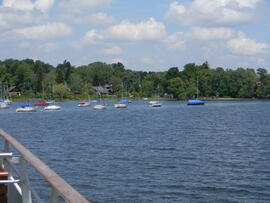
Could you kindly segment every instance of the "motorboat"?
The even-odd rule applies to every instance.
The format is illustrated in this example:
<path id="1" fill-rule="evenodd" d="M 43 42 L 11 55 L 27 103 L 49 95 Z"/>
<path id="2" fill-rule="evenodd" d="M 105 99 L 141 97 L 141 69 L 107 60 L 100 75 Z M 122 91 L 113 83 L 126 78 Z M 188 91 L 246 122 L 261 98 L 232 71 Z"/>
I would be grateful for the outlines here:
<path id="1" fill-rule="evenodd" d="M 57 105 L 51 105 L 44 107 L 44 110 L 52 111 L 57 110 L 61 110 L 61 107 Z"/>
<path id="2" fill-rule="evenodd" d="M 92 107 L 94 108 L 92 109 L 97 110 L 101 110 L 106 109 L 106 105 L 98 104 Z"/>
<path id="3" fill-rule="evenodd" d="M 82 100 L 82 102 L 81 100 L 77 106 L 80 107 L 86 107 L 90 106 L 90 101 L 88 101 Z"/>
<path id="4" fill-rule="evenodd" d="M 18 108 L 17 107 L 16 112 L 35 112 L 38 110 L 34 107 L 32 107 L 28 104 L 23 104 L 25 105 L 20 105 L 22 106 Z"/>
<path id="5" fill-rule="evenodd" d="M 49 105 L 49 103 L 45 101 L 41 101 L 36 103 L 35 102 L 34 106 L 45 106 Z"/>

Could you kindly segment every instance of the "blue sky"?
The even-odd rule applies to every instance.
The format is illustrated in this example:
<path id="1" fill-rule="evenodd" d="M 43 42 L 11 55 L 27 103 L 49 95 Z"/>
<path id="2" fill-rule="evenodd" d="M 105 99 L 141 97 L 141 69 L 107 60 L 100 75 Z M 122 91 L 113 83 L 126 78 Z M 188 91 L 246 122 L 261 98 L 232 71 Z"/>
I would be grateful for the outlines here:
<path id="1" fill-rule="evenodd" d="M 270 2 L 266 0 L 160 0 L 61 0 L 1 0 L 0 5 L 0 60 L 11 58 L 22 59 L 27 58 L 38 59 L 54 65 L 60 63 L 66 59 L 76 66 L 88 64 L 97 61 L 109 63 L 122 62 L 127 69 L 153 71 L 163 71 L 174 66 L 181 68 L 187 63 L 194 62 L 198 64 L 208 61 L 212 68 L 220 66 L 225 68 L 250 67 L 256 69 L 261 67 L 270 71 L 270 14 Z"/>

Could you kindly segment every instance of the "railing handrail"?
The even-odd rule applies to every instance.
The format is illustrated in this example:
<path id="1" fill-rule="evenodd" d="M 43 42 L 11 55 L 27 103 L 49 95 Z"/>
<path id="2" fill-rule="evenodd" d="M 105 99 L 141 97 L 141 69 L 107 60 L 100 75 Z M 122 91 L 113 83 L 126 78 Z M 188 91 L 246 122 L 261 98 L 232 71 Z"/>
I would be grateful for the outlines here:
<path id="1" fill-rule="evenodd" d="M 35 168 L 38 173 L 47 180 L 50 185 L 55 189 L 64 200 L 70 203 L 89 203 L 89 201 L 85 199 L 82 195 L 71 186 L 62 178 L 51 169 L 32 153 L 27 149 L 24 146 L 11 136 L 2 130 L 0 128 L 0 136 L 1 136 L 18 151 L 29 164 L 34 168 Z"/>

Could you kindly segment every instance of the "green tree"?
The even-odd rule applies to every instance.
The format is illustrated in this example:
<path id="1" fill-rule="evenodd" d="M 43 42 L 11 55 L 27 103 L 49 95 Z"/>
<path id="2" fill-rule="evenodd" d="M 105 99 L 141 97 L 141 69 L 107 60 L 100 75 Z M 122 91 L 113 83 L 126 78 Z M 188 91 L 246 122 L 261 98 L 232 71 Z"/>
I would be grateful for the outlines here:
<path id="1" fill-rule="evenodd" d="M 173 95 L 174 98 L 177 99 L 182 99 L 186 98 L 185 85 L 182 79 L 178 77 L 172 79 L 170 79 L 168 83 L 169 84 L 168 87 L 168 92 Z"/>
<path id="2" fill-rule="evenodd" d="M 65 97 L 66 99 L 66 97 L 68 93 L 68 88 L 66 84 L 56 84 L 56 86 L 55 84 L 53 88 L 54 90 L 54 94 L 56 97 L 61 99 L 62 101 Z"/>

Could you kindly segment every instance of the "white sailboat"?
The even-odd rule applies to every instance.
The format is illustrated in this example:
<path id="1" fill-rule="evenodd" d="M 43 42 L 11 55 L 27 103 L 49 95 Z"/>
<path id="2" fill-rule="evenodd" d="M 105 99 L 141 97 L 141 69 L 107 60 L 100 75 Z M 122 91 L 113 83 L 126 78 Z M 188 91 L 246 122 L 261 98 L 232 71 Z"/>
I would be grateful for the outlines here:
<path id="1" fill-rule="evenodd" d="M 1 102 L 0 103 L 0 109 L 4 109 L 9 108 L 9 104 L 4 101 L 3 101 Z"/>
<path id="2" fill-rule="evenodd" d="M 157 96 L 157 101 L 151 101 L 149 102 L 152 108 L 153 107 L 162 107 L 162 103 L 159 102 L 159 87 L 158 85 L 157 91 L 156 98 Z"/>
<path id="3" fill-rule="evenodd" d="M 4 109 L 9 108 L 9 107 L 10 101 L 9 103 L 6 99 L 0 99 L 0 109 Z M 5 95 L 6 97 L 5 92 L 6 92 L 5 89 L 5 85 L 4 87 L 1 81 L 1 98 L 3 98 Z"/>
<path id="4" fill-rule="evenodd" d="M 23 104 L 25 105 L 20 105 L 22 106 L 18 108 L 17 107 L 16 112 L 35 112 L 38 110 L 34 107 L 32 107 L 28 104 Z"/>
<path id="5" fill-rule="evenodd" d="M 50 104 L 49 105 L 45 107 L 44 108 L 45 111 L 56 111 L 61 110 L 61 106 L 57 105 L 55 105 L 55 101 L 53 100 L 50 101 L 46 103 Z M 50 83 L 51 88 L 52 90 L 51 97 L 53 97 L 54 90 L 52 84 Z"/>
<path id="6" fill-rule="evenodd" d="M 114 105 L 115 108 L 127 108 L 128 99 L 127 101 L 127 99 L 123 99 L 123 92 L 124 86 L 122 83 L 122 92 L 121 101 L 119 103 L 115 104 Z"/>
<path id="7" fill-rule="evenodd" d="M 106 109 L 106 104 L 105 106 L 104 100 L 102 100 L 101 97 L 101 93 L 100 92 L 98 93 L 100 97 L 99 103 L 101 101 L 101 99 L 103 103 L 101 104 L 97 104 L 93 106 L 93 109 L 96 110 L 102 110 Z"/>
<path id="8" fill-rule="evenodd" d="M 91 101 L 81 100 L 77 106 L 80 107 L 86 107 L 90 106 L 90 102 Z"/>

